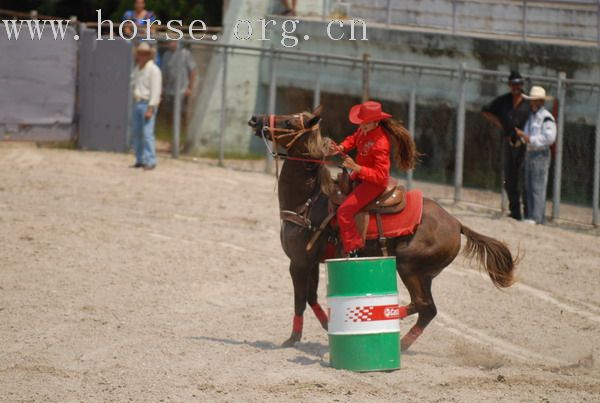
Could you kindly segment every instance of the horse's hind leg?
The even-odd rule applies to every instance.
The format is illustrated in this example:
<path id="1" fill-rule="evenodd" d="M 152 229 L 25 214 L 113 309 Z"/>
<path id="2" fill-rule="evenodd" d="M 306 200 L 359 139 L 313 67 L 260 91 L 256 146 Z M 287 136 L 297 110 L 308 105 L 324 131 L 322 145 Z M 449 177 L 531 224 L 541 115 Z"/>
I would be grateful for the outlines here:
<path id="1" fill-rule="evenodd" d="M 292 261 L 289 268 L 292 279 L 294 291 L 294 311 L 293 326 L 291 336 L 281 345 L 284 347 L 291 347 L 297 342 L 301 340 L 303 327 L 303 316 L 306 306 L 308 291 L 309 268 L 296 264 Z"/>
<path id="2" fill-rule="evenodd" d="M 402 339 L 401 344 L 401 350 L 406 351 L 422 333 L 425 328 L 437 314 L 437 310 L 431 292 L 431 287 L 432 279 L 429 277 L 423 277 L 417 274 L 410 275 L 401 277 L 411 296 L 411 303 L 408 308 L 414 308 L 418 314 L 418 321 Z"/>
<path id="3" fill-rule="evenodd" d="M 320 264 L 316 263 L 311 270 L 308 280 L 308 290 L 307 301 L 312 310 L 324 329 L 327 330 L 328 328 L 328 319 L 327 315 L 323 310 L 321 306 L 318 302 L 318 297 L 319 271 L 319 265 Z"/>

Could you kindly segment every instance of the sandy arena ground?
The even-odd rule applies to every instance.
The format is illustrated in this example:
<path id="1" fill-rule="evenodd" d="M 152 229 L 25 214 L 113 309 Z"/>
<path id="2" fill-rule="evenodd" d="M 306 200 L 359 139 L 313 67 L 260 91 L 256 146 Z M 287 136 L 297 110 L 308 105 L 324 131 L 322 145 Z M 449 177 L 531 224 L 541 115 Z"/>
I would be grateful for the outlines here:
<path id="1" fill-rule="evenodd" d="M 600 401 L 600 237 L 553 227 L 528 226 L 475 207 L 444 205 L 472 229 L 506 240 L 513 250 L 525 252 L 520 268 L 520 283 L 505 291 L 496 290 L 490 280 L 461 256 L 433 282 L 439 314 L 410 351 L 402 356 L 402 370 L 389 373 L 355 373 L 329 368 L 327 336 L 309 311 L 305 316 L 304 340 L 295 348 L 281 349 L 278 345 L 289 335 L 293 311 L 292 288 L 285 257 L 278 243 L 279 218 L 273 177 L 246 169 L 221 169 L 212 162 L 184 162 L 162 158 L 156 171 L 145 172 L 128 168 L 134 159 L 127 155 L 42 149 L 29 145 L 2 144 L 0 154 L 0 401 L 248 401 L 252 402 L 479 401 L 522 401 L 563 402 Z M 320 297 L 325 304 L 326 273 L 322 266 Z M 415 319 L 401 321 L 402 333 L 407 331 Z M 406 301 L 408 292 L 401 286 L 401 300 Z"/>

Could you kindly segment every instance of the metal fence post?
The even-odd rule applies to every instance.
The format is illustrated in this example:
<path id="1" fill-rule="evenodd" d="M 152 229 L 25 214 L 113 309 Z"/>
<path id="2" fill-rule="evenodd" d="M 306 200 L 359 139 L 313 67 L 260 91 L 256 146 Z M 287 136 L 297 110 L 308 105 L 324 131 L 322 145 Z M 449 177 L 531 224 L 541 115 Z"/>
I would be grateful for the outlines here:
<path id="1" fill-rule="evenodd" d="M 409 129 L 410 135 L 414 138 L 415 133 L 416 117 L 416 93 L 417 89 L 416 76 L 412 85 L 410 94 L 409 113 L 408 121 L 409 125 Z M 413 171 L 412 169 L 407 172 L 407 190 L 411 190 L 413 183 Z"/>
<path id="2" fill-rule="evenodd" d="M 522 39 L 525 43 L 527 40 L 527 23 L 528 13 L 527 0 L 523 0 L 522 11 L 522 19 L 523 17 L 522 24 Z"/>
<path id="3" fill-rule="evenodd" d="M 370 99 L 370 82 L 369 71 L 370 65 L 369 60 L 370 56 L 368 53 L 364 53 L 366 54 L 363 54 L 363 84 L 362 101 L 364 102 Z"/>
<path id="4" fill-rule="evenodd" d="M 392 7 L 392 0 L 388 0 L 387 4 L 386 15 L 386 23 L 389 27 L 391 25 L 392 19 L 392 13 L 391 15 Z"/>
<path id="5" fill-rule="evenodd" d="M 321 73 L 321 69 L 322 63 L 319 62 L 318 68 L 317 69 L 317 73 L 313 95 L 313 110 L 317 108 L 321 103 L 321 78 L 320 80 Z"/>
<path id="6" fill-rule="evenodd" d="M 466 88 L 466 63 L 461 63 L 459 70 L 459 84 L 460 88 L 459 99 L 459 103 L 457 113 L 457 128 L 456 143 L 455 166 L 455 183 L 454 202 L 460 202 L 462 198 L 464 150 L 465 124 L 465 116 L 466 110 L 465 106 Z"/>
<path id="7" fill-rule="evenodd" d="M 456 29 L 457 11 L 457 6 L 456 1 L 458 0 L 452 0 L 452 34 L 454 34 L 456 33 Z"/>
<path id="8" fill-rule="evenodd" d="M 222 83 L 221 106 L 220 114 L 219 153 L 219 166 L 224 167 L 225 130 L 226 120 L 227 96 L 227 89 L 228 67 L 228 59 L 227 48 L 223 46 L 222 77 Z"/>
<path id="9" fill-rule="evenodd" d="M 559 218 L 560 214 L 561 188 L 562 162 L 564 135 L 564 117 L 566 86 L 564 82 L 566 78 L 566 72 L 560 72 L 558 76 L 557 87 L 557 93 L 559 101 L 558 109 L 558 122 L 556 146 L 555 166 L 554 173 L 553 195 L 552 216 L 552 220 Z"/>
<path id="10" fill-rule="evenodd" d="M 322 21 L 323 20 L 324 22 L 327 18 L 329 14 L 329 0 L 323 0 Z"/>
<path id="11" fill-rule="evenodd" d="M 181 121 L 182 94 L 181 89 L 181 76 L 183 68 L 183 47 L 180 41 L 177 41 L 177 46 L 174 55 L 171 57 L 177 57 L 175 87 L 174 95 L 173 116 L 173 133 L 172 156 L 174 159 L 179 157 Z"/>
<path id="12" fill-rule="evenodd" d="M 276 55 L 275 51 L 271 48 L 270 57 L 270 70 L 268 101 L 268 114 L 275 114 L 276 108 L 276 99 L 277 83 L 276 78 L 277 74 Z M 266 160 L 265 173 L 272 173 L 272 167 L 273 157 L 268 150 L 266 150 L 267 156 Z M 277 149 L 273 149 L 273 152 L 277 152 Z"/>
<path id="13" fill-rule="evenodd" d="M 600 0 L 598 0 L 597 19 L 597 43 L 599 47 L 600 45 Z"/>
<path id="14" fill-rule="evenodd" d="M 595 151 L 594 155 L 593 194 L 593 214 L 592 223 L 595 227 L 599 225 L 599 214 L 600 192 L 600 93 L 599 96 L 599 103 L 595 134 Z"/>

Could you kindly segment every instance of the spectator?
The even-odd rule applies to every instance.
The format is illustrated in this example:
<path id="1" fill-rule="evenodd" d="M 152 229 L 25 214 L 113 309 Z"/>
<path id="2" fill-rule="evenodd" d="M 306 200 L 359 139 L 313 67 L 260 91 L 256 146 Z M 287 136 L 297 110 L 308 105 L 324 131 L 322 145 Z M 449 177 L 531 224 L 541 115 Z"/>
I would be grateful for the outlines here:
<path id="1" fill-rule="evenodd" d="M 523 130 L 515 128 L 517 135 L 526 143 L 525 168 L 525 184 L 527 192 L 527 204 L 529 208 L 526 218 L 527 223 L 543 224 L 545 220 L 546 194 L 549 170 L 551 159 L 550 146 L 555 142 L 557 130 L 555 120 L 552 114 L 543 106 L 547 98 L 544 88 L 537 86 L 532 86 L 529 96 L 524 96 L 531 101 L 531 113 Z"/>
<path id="2" fill-rule="evenodd" d="M 523 78 L 518 72 L 512 71 L 508 80 L 510 92 L 498 97 L 482 109 L 483 116 L 494 125 L 503 131 L 503 153 L 504 187 L 507 193 L 509 201 L 510 216 L 516 220 L 522 220 L 521 203 L 521 191 L 520 178 L 522 174 L 525 149 L 522 142 L 515 132 L 515 127 L 522 130 L 528 118 L 531 109 L 529 101 L 523 97 Z M 524 214 L 528 215 L 527 197 L 523 193 Z"/>
<path id="3" fill-rule="evenodd" d="M 136 49 L 136 66 L 132 74 L 133 92 L 134 102 L 133 106 L 132 129 L 132 142 L 136 157 L 136 161 L 133 167 L 148 170 L 156 168 L 155 142 L 154 131 L 157 110 L 161 98 L 162 79 L 161 72 L 154 62 L 154 51 L 147 42 L 142 42 Z"/>
<path id="4" fill-rule="evenodd" d="M 173 105 L 175 97 L 178 92 L 182 97 L 182 114 L 186 110 L 193 91 L 196 75 L 197 66 L 190 51 L 182 46 L 178 50 L 177 41 L 169 41 L 167 50 L 163 53 L 161 67 L 163 78 L 163 105 L 166 111 L 167 116 L 172 117 Z M 181 64 L 182 68 L 179 72 L 180 78 L 179 92 L 176 87 L 178 68 Z"/>
<path id="5" fill-rule="evenodd" d="M 145 0 L 134 0 L 134 9 L 126 11 L 122 17 L 122 21 L 129 20 L 133 21 L 138 27 L 138 36 L 145 37 L 146 33 L 146 28 L 145 26 L 150 24 L 156 20 L 155 14 L 151 11 L 145 9 Z M 130 25 L 124 25 L 124 33 L 130 37 L 133 33 Z"/>
<path id="6" fill-rule="evenodd" d="M 284 10 L 282 13 L 282 15 L 296 16 L 296 14 L 297 0 L 291 0 L 291 8 L 290 5 L 290 0 L 282 0 L 282 4 L 284 8 Z"/>

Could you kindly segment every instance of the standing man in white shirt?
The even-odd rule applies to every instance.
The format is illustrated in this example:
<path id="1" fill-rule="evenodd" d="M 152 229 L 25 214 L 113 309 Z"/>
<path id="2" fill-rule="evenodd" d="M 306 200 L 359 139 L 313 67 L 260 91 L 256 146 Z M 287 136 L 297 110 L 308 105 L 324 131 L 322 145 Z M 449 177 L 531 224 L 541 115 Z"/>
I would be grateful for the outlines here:
<path id="1" fill-rule="evenodd" d="M 133 167 L 148 170 L 153 170 L 156 166 L 155 139 L 154 131 L 155 127 L 156 116 L 161 95 L 162 83 L 162 77 L 160 69 L 154 62 L 154 52 L 150 45 L 146 42 L 142 42 L 136 49 L 136 66 L 132 74 L 133 94 L 132 143 L 136 157 L 136 161 Z"/>
<path id="2" fill-rule="evenodd" d="M 555 142 L 557 130 L 555 119 L 551 113 L 545 109 L 544 104 L 547 99 L 544 88 L 537 86 L 532 86 L 529 96 L 524 95 L 525 99 L 530 99 L 532 111 L 523 129 L 515 128 L 518 136 L 526 143 L 525 168 L 525 180 L 528 210 L 527 222 L 538 224 L 543 224 L 545 220 L 546 197 L 548 176 L 551 159 L 550 146 Z"/>

